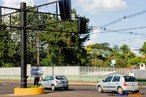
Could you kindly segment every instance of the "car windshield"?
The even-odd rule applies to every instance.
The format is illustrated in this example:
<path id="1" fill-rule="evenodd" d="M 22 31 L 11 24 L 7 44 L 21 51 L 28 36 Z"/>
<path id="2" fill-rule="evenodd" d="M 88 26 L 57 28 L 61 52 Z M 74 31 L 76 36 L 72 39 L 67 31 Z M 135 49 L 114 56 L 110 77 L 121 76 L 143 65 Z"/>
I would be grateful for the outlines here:
<path id="1" fill-rule="evenodd" d="M 125 82 L 136 82 L 137 81 L 135 77 L 131 76 L 124 76 Z"/>
<path id="2" fill-rule="evenodd" d="M 66 80 L 68 79 L 64 76 L 56 76 L 56 79 L 59 80 Z"/>

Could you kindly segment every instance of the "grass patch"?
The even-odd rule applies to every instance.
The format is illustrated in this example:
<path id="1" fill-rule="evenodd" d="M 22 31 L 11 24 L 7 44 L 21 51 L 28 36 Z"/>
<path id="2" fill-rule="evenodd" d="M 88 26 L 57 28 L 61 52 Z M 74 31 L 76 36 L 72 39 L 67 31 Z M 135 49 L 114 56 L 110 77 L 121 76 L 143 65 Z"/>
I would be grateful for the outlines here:
<path id="1" fill-rule="evenodd" d="M 42 86 L 33 85 L 31 86 L 26 87 L 28 88 L 40 88 Z"/>

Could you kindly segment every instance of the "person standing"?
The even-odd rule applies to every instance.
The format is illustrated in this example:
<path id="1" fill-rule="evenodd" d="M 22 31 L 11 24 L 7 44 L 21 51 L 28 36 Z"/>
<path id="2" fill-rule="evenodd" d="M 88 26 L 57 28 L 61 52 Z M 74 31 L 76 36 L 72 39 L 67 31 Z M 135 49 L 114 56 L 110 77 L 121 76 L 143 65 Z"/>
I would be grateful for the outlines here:
<path id="1" fill-rule="evenodd" d="M 37 76 L 35 77 L 34 78 L 34 85 L 37 86 L 39 85 L 40 78 L 41 77 Z"/>

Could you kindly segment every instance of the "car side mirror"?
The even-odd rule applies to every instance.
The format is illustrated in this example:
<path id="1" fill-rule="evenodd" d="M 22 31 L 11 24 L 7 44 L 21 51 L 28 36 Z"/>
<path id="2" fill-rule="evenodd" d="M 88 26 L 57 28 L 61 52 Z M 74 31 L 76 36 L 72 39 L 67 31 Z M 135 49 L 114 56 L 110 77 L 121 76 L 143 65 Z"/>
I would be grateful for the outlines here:
<path id="1" fill-rule="evenodd" d="M 105 80 L 102 80 L 102 82 L 105 82 Z"/>

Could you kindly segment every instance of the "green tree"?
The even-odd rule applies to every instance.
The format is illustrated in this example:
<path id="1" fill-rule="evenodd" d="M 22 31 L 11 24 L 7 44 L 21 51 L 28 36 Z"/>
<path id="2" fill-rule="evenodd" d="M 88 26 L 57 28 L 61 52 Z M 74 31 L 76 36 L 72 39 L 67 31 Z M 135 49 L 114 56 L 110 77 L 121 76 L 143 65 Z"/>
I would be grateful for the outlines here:
<path id="1" fill-rule="evenodd" d="M 72 20 L 74 21 L 67 21 L 62 23 L 62 22 L 56 24 L 52 24 L 46 27 L 47 28 L 45 29 L 49 31 L 44 31 L 43 33 L 40 33 L 40 37 L 41 43 L 44 43 L 44 47 L 47 49 L 43 50 L 46 52 L 46 55 L 44 59 L 42 59 L 41 64 L 48 66 L 51 65 L 60 65 L 58 66 L 65 65 L 86 65 L 87 61 L 86 59 L 87 59 L 86 55 L 87 55 L 86 51 L 83 46 L 84 46 L 85 40 L 86 42 L 89 38 L 89 37 L 88 33 L 90 32 L 90 29 L 88 29 L 87 33 L 84 35 L 79 34 L 77 31 L 77 20 Z M 48 19 L 49 22 L 55 22 L 57 20 L 56 17 L 54 17 L 50 16 Z M 74 10 L 71 12 L 74 13 L 76 16 L 77 17 L 76 11 Z"/>
<path id="2" fill-rule="evenodd" d="M 146 62 L 142 59 L 144 58 L 139 57 L 135 57 L 133 58 L 128 62 L 132 65 L 130 66 L 139 66 L 139 63 L 143 63 Z"/>
<path id="3" fill-rule="evenodd" d="M 86 29 L 89 30 L 83 35 L 78 33 L 77 30 L 77 20 L 63 22 L 57 23 L 53 23 L 60 19 L 55 16 L 55 15 L 48 14 L 36 13 L 36 9 L 34 9 L 30 7 L 27 8 L 30 12 L 27 13 L 27 26 L 32 26 L 43 23 L 49 22 L 50 24 L 51 25 L 42 26 L 38 26 L 43 29 L 45 28 L 48 31 L 41 31 L 39 32 L 36 30 L 27 30 L 27 63 L 34 65 L 36 64 L 37 57 L 37 50 L 36 49 L 39 45 L 40 51 L 40 59 L 42 64 L 47 66 L 53 63 L 53 64 L 58 65 L 85 65 L 86 63 L 86 51 L 83 46 L 84 46 L 85 41 L 89 40 L 89 35 L 90 29 Z M 5 34 L 9 34 L 7 35 L 1 36 L 3 41 L 1 41 L 1 50 L 0 54 L 1 58 L 0 57 L 1 64 L 9 63 L 16 64 L 12 66 L 20 66 L 20 53 L 21 55 L 20 48 L 20 32 L 16 30 L 12 29 L 11 30 L 13 31 L 6 33 Z M 20 22 L 19 18 L 20 20 L 19 14 L 16 14 L 11 17 L 13 26 L 19 26 Z M 38 37 L 40 39 L 40 43 L 38 46 L 37 41 Z M 76 11 L 74 9 L 71 13 L 75 13 L 76 17 L 77 17 Z M 35 28 L 33 29 L 37 29 L 38 27 L 33 27 Z M 5 22 L 9 24 L 7 21 Z M 9 27 L 8 30 L 10 29 Z"/>
<path id="4" fill-rule="evenodd" d="M 17 43 L 15 41 L 15 37 L 13 37 L 11 36 L 15 33 L 13 32 L 9 32 L 8 30 L 10 29 L 6 27 L 2 27 L 0 33 L 0 46 L 1 44 L 0 49 L 0 66 L 7 67 L 7 66 L 9 67 L 16 66 L 18 65 L 14 63 L 17 62 L 18 57 L 17 59 L 16 55 L 17 51 L 16 52 L 17 47 Z M 4 21 L 2 25 L 7 25 L 7 21 L 5 23 Z"/>
<path id="5" fill-rule="evenodd" d="M 96 44 L 87 46 L 86 49 L 88 53 L 89 55 L 90 53 L 90 61 L 91 63 L 90 64 L 94 66 L 107 66 L 108 62 L 106 62 L 108 57 L 109 57 L 111 52 L 112 52 L 112 49 L 110 48 L 108 43 L 102 43 L 100 44 Z"/>
<path id="6" fill-rule="evenodd" d="M 120 47 L 121 52 L 127 54 L 129 53 L 130 49 L 128 45 L 124 44 Z"/>
<path id="7" fill-rule="evenodd" d="M 145 41 L 143 45 L 139 50 L 139 52 L 143 55 L 144 55 L 146 59 L 146 43 Z"/>

